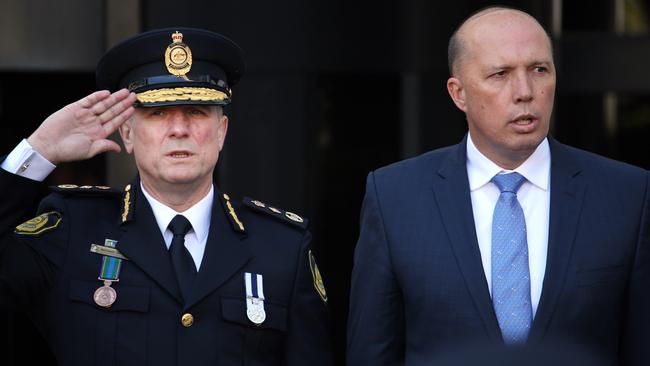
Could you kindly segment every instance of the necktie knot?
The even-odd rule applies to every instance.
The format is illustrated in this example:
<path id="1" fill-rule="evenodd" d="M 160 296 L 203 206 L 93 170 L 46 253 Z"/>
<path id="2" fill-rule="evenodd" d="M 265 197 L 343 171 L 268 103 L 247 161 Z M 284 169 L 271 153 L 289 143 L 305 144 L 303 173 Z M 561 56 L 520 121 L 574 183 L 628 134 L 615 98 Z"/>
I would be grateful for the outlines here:
<path id="1" fill-rule="evenodd" d="M 501 193 L 506 192 L 510 192 L 516 194 L 518 190 L 526 179 L 523 176 L 516 172 L 504 174 L 497 174 L 492 178 L 492 182 L 499 188 Z"/>
<path id="2" fill-rule="evenodd" d="M 181 215 L 176 215 L 171 221 L 168 227 L 175 237 L 180 236 L 184 237 L 191 228 L 191 224 L 185 216 Z"/>

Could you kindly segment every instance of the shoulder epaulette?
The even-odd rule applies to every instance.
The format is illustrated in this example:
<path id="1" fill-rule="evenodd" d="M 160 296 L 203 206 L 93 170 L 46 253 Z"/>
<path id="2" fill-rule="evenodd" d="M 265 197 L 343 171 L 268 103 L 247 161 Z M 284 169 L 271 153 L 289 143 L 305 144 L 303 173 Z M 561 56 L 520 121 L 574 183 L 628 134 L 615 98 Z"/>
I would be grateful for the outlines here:
<path id="1" fill-rule="evenodd" d="M 106 186 L 84 185 L 80 186 L 72 184 L 60 184 L 62 185 L 52 186 L 50 188 L 51 191 L 60 193 L 64 194 L 75 195 L 89 196 L 106 195 L 112 195 L 121 194 L 121 190 L 116 189 Z"/>
<path id="2" fill-rule="evenodd" d="M 243 204 L 257 212 L 264 213 L 285 222 L 301 228 L 306 229 L 308 224 L 308 220 L 292 212 L 279 209 L 273 206 L 269 205 L 257 200 L 254 200 L 246 196 L 243 200 Z"/>

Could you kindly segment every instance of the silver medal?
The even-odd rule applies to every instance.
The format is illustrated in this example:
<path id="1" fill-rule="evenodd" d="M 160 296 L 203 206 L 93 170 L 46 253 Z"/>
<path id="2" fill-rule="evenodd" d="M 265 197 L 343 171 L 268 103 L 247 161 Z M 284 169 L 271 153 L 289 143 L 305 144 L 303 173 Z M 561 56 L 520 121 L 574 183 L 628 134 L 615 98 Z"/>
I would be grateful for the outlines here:
<path id="1" fill-rule="evenodd" d="M 244 277 L 245 281 L 246 299 L 246 313 L 249 320 L 256 325 L 262 324 L 266 318 L 266 313 L 264 307 L 264 300 L 265 300 L 263 288 L 263 276 L 260 274 L 245 272 Z"/>
<path id="2" fill-rule="evenodd" d="M 264 307 L 264 302 L 257 298 L 247 298 L 247 316 L 250 321 L 257 325 L 261 324 L 265 321 L 266 317 L 266 313 Z"/>

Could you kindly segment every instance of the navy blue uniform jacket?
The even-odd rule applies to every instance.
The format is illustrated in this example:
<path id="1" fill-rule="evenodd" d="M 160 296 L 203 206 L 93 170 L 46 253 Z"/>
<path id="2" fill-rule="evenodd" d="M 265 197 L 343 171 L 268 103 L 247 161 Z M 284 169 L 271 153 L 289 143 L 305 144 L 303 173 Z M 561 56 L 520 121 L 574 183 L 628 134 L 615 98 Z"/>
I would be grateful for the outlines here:
<path id="1" fill-rule="evenodd" d="M 385 167 L 369 174 L 361 218 L 361 231 L 355 253 L 348 332 L 348 365 L 433 365 L 432 360 L 450 347 L 475 343 L 502 345 L 502 339 L 485 278 L 475 231 L 466 166 L 466 140 L 459 144 Z M 551 154 L 550 214 L 547 264 L 540 301 L 528 340 L 530 344 L 566 340 L 588 347 L 610 365 L 650 365 L 650 197 L 647 171 L 566 146 L 549 138 Z"/>
<path id="2" fill-rule="evenodd" d="M 208 241 L 192 296 L 183 302 L 163 239 L 152 212 L 136 180 L 127 200 L 125 192 L 74 189 L 51 194 L 41 202 L 38 212 L 52 212 L 43 228 L 50 227 L 60 218 L 58 225 L 37 235 L 7 234 L 2 242 L 0 262 L 0 305 L 18 307 L 27 311 L 46 338 L 60 365 L 189 365 L 249 366 L 268 365 L 331 365 L 326 307 L 314 286 L 309 248 L 310 236 L 307 231 L 253 207 L 244 207 L 232 201 L 232 215 L 224 196 L 216 190 Z M 26 203 L 40 193 L 41 185 L 0 170 L 0 188 L 3 204 L 0 212 L 2 232 L 10 231 L 18 219 L 33 215 L 34 207 Z M 93 292 L 103 284 L 98 279 L 102 256 L 89 251 L 91 243 L 103 245 L 105 239 L 118 240 L 117 249 L 130 260 L 123 262 L 119 281 L 112 286 L 117 292 L 117 301 L 109 308 L 101 308 L 93 301 Z M 246 317 L 244 272 L 263 275 L 266 320 L 258 327 Z M 192 314 L 194 321 L 190 327 L 184 327 L 180 320 L 184 313 Z"/>

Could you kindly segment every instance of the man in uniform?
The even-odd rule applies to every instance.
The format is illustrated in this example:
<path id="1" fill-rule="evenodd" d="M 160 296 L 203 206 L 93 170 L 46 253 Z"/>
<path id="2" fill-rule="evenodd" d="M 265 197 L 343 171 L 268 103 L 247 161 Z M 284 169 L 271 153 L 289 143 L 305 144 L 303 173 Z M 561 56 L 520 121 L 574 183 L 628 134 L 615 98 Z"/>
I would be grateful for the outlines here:
<path id="1" fill-rule="evenodd" d="M 213 172 L 227 132 L 228 120 L 222 108 L 230 102 L 232 88 L 242 75 L 244 67 L 241 50 L 234 42 L 218 34 L 198 29 L 176 28 L 150 31 L 127 40 L 111 49 L 97 65 L 97 83 L 101 90 L 67 106 L 50 116 L 1 163 L 0 182 L 2 201 L 0 228 L 5 233 L 0 249 L 0 305 L 18 307 L 27 311 L 42 331 L 60 365 L 330 365 L 325 289 L 312 253 L 305 218 L 249 198 L 240 205 L 213 185 Z M 34 214 L 36 200 L 42 197 L 42 181 L 57 164 L 89 158 L 106 151 L 119 151 L 121 147 L 106 138 L 118 128 L 126 151 L 134 155 L 139 175 L 122 190 L 99 186 L 60 185 L 40 203 L 36 217 L 20 224 L 24 218 Z"/>
<path id="2" fill-rule="evenodd" d="M 472 343 L 515 346 L 568 342 L 587 349 L 607 365 L 650 365 L 650 185 L 647 171 L 560 144 L 547 136 L 553 107 L 556 78 L 551 42 L 541 25 L 531 15 L 513 9 L 492 6 L 469 17 L 452 36 L 449 45 L 450 77 L 446 86 L 455 105 L 465 113 L 470 133 L 459 143 L 369 173 L 352 278 L 348 341 L 348 365 L 430 365 L 448 350 L 460 350 Z M 485 359 L 486 366 L 497 361 Z"/>

